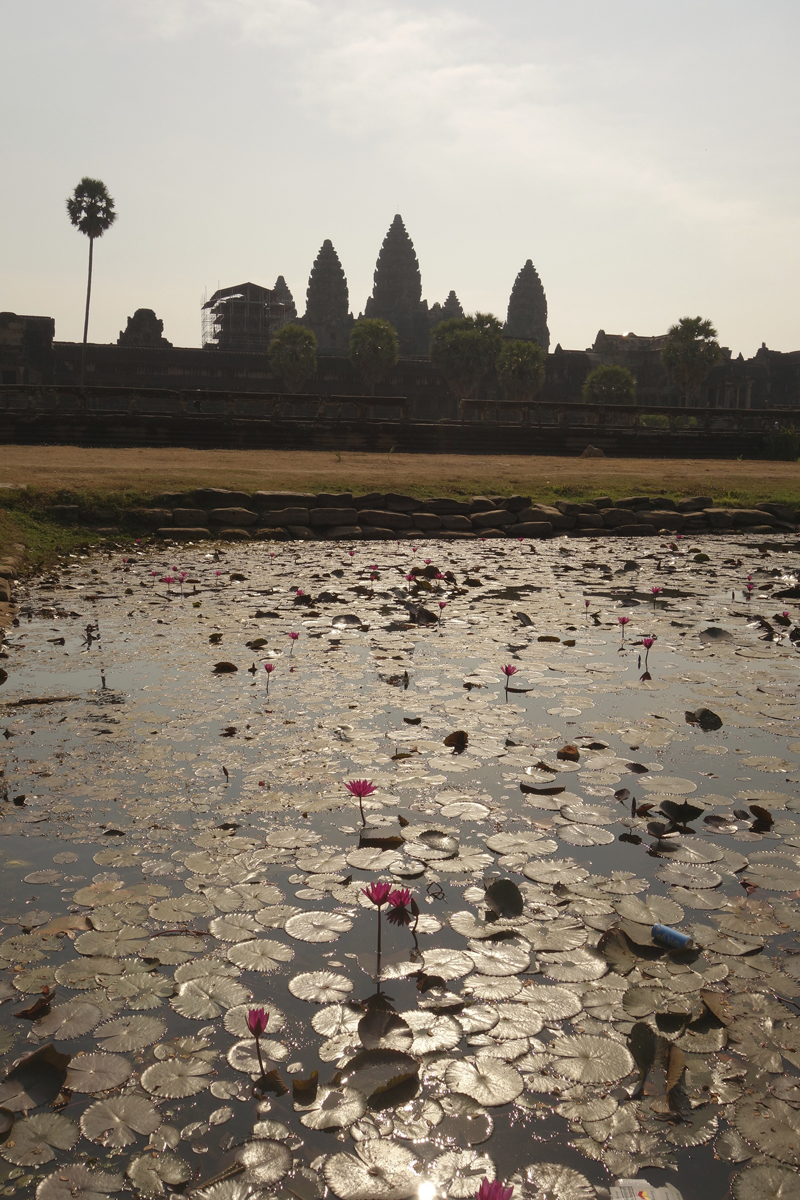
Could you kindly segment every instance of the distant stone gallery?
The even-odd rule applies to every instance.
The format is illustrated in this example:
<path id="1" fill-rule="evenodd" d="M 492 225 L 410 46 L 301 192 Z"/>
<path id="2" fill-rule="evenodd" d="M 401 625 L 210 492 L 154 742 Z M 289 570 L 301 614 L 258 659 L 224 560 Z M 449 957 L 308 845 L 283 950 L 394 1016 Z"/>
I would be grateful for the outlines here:
<path id="1" fill-rule="evenodd" d="M 227 350 L 251 352 L 265 351 L 276 329 L 296 319 L 315 333 L 320 354 L 348 355 L 350 331 L 356 319 L 350 310 L 349 290 L 345 273 L 332 242 L 326 238 L 311 269 L 306 296 L 306 314 L 298 318 L 294 300 L 282 275 L 271 290 L 251 283 L 218 290 L 203 306 L 203 346 Z M 398 334 L 402 357 L 427 356 L 431 329 L 445 320 L 465 316 L 455 291 L 451 290 L 444 302 L 430 305 L 422 297 L 422 282 L 416 251 L 400 215 L 395 215 L 379 252 L 374 274 L 372 295 L 367 300 L 363 315 L 368 318 L 381 318 L 390 322 Z M 545 291 L 530 258 L 518 273 L 510 295 L 505 331 L 514 338 L 535 340 L 547 353 L 550 342 Z"/>

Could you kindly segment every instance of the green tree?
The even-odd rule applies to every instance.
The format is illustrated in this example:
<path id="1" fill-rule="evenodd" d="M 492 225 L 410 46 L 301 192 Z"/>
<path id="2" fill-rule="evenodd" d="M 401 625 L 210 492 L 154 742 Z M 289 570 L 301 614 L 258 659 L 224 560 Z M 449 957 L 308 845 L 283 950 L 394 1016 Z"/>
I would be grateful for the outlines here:
<path id="1" fill-rule="evenodd" d="M 87 177 L 83 177 L 66 202 L 68 214 L 72 225 L 89 238 L 89 257 L 84 329 L 80 369 L 80 386 L 84 387 L 92 277 L 94 240 L 102 236 L 117 218 L 113 200 L 102 181 Z"/>
<path id="2" fill-rule="evenodd" d="M 399 344 L 397 333 L 387 320 L 376 318 L 358 320 L 350 333 L 350 360 L 356 372 L 370 388 L 370 394 L 374 395 L 376 385 L 384 379 L 398 360 Z"/>
<path id="3" fill-rule="evenodd" d="M 477 313 L 472 316 L 444 321 L 434 328 L 431 335 L 430 361 L 444 376 L 457 394 L 466 397 L 479 387 L 486 375 L 495 365 L 502 347 L 502 322 L 492 314 Z"/>
<path id="4" fill-rule="evenodd" d="M 546 353 L 537 343 L 525 340 L 516 339 L 505 342 L 496 361 L 497 373 L 507 392 L 515 399 L 531 399 L 543 384 L 545 376 Z"/>
<path id="5" fill-rule="evenodd" d="M 614 365 L 601 365 L 591 371 L 587 377 L 582 390 L 583 400 L 588 403 L 625 404 L 635 402 L 636 380 L 632 373 L 625 367 Z"/>
<path id="6" fill-rule="evenodd" d="M 272 339 L 269 348 L 269 357 L 272 368 L 283 380 L 290 392 L 297 392 L 305 381 L 316 373 L 317 365 L 317 338 L 311 330 L 299 323 L 290 323 L 279 329 Z"/>
<path id="7" fill-rule="evenodd" d="M 722 359 L 722 351 L 717 341 L 717 332 L 711 321 L 698 317 L 685 317 L 669 329 L 666 343 L 662 351 L 662 362 L 670 377 L 680 390 L 685 400 L 697 395 L 702 384 L 712 369 Z"/>

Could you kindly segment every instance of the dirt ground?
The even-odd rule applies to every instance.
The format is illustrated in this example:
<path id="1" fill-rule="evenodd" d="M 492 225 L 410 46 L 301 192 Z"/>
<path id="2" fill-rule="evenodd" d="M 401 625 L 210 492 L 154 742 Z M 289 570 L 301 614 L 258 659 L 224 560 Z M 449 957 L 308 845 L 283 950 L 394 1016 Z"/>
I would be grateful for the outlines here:
<path id="1" fill-rule="evenodd" d="M 253 490 L 408 491 L 421 495 L 449 494 L 454 495 L 519 492 L 534 497 L 651 494 L 679 496 L 704 494 L 734 502 L 781 500 L 800 504 L 800 468 L 797 463 L 757 461 L 551 457 L 374 454 L 342 452 L 338 461 L 336 453 L 268 450 L 255 451 L 133 448 L 103 449 L 63 446 L 5 446 L 0 447 L 0 485 L 97 492 L 133 490 L 142 494 L 184 490 L 197 486 L 219 486 Z"/>

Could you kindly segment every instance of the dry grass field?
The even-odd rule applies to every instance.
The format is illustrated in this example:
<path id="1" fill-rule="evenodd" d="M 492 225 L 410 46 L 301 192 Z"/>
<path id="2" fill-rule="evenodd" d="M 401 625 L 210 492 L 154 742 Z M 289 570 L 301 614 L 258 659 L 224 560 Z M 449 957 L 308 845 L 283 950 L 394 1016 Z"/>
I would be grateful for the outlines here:
<path id="1" fill-rule="evenodd" d="M 720 502 L 742 505 L 771 500 L 800 504 L 800 468 L 797 463 L 766 461 L 495 456 L 377 454 L 318 452 L 267 450 L 103 449 L 63 446 L 7 446 L 0 447 L 0 485 L 26 487 L 49 495 L 66 492 L 100 495 L 131 493 L 141 496 L 208 485 L 246 490 L 351 491 L 397 491 L 420 495 L 524 494 L 542 500 L 564 497 L 587 498 L 598 495 L 666 494 L 675 497 L 705 494 Z"/>

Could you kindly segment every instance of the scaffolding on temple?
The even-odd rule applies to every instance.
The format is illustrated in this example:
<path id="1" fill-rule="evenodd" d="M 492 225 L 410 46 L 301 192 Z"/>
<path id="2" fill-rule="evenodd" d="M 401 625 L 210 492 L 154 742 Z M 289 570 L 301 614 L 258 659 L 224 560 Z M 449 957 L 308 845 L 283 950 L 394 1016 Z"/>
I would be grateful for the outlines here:
<path id="1" fill-rule="evenodd" d="M 202 305 L 202 344 L 204 348 L 238 352 L 267 352 L 272 336 L 288 319 L 286 305 L 274 291 L 251 283 L 218 290 Z"/>

